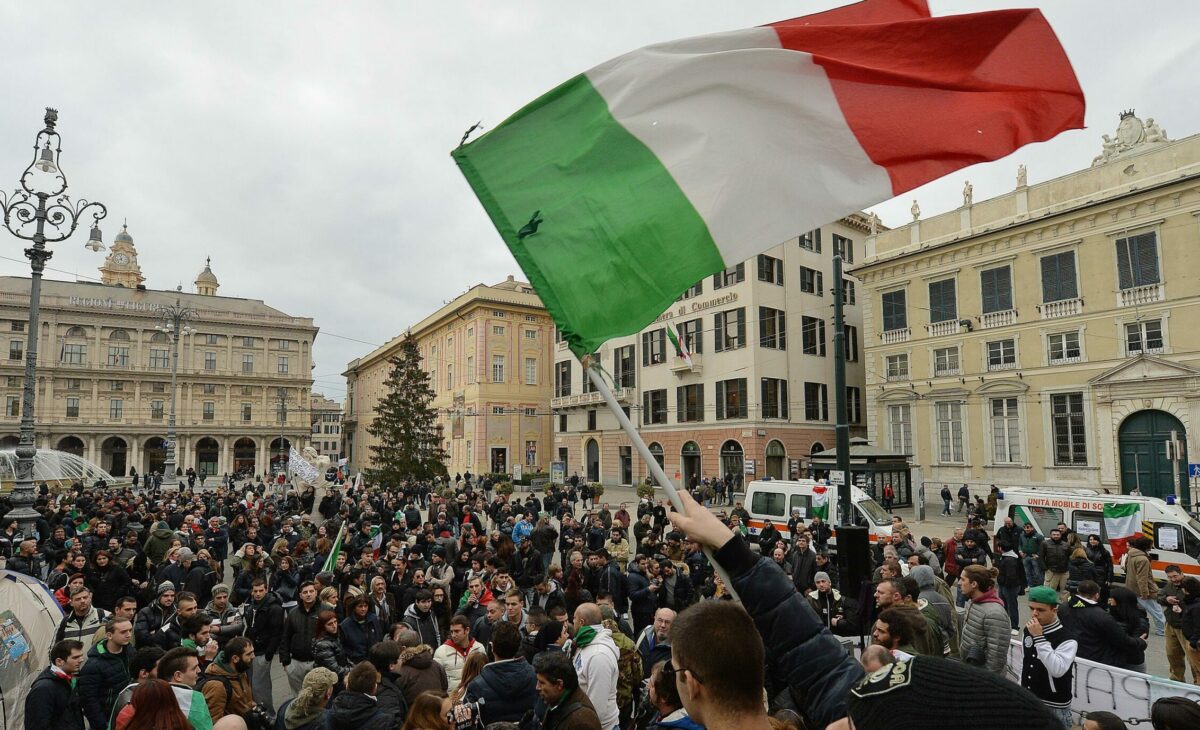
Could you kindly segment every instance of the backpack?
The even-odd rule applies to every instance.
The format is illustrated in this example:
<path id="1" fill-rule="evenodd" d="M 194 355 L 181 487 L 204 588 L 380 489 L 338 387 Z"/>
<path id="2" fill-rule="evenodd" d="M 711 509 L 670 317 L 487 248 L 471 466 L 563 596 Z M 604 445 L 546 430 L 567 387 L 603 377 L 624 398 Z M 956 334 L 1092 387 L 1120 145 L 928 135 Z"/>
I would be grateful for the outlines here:
<path id="1" fill-rule="evenodd" d="M 603 623 L 612 633 L 613 640 L 619 650 L 618 667 L 618 676 L 616 697 L 618 707 L 627 707 L 631 705 L 636 691 L 641 685 L 644 679 L 641 656 L 633 640 L 621 632 L 615 622 L 607 620 Z"/>

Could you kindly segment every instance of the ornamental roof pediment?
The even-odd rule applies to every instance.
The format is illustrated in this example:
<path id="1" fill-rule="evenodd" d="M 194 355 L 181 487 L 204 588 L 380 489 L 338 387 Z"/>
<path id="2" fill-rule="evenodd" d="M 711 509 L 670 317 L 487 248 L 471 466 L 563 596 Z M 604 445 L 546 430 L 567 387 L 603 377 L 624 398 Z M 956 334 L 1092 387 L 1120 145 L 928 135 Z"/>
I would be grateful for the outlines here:
<path id="1" fill-rule="evenodd" d="M 1200 371 L 1195 368 L 1158 357 L 1143 354 L 1126 361 L 1110 369 L 1091 379 L 1090 383 L 1097 386 L 1130 384 L 1153 380 L 1188 378 L 1200 376 Z"/>

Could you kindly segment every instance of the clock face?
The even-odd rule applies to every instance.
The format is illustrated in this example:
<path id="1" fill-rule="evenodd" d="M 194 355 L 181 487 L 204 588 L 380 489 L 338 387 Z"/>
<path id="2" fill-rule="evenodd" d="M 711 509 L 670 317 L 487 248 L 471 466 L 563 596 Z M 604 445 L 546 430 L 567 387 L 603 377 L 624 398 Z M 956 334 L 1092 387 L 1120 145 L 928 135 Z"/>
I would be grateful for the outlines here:
<path id="1" fill-rule="evenodd" d="M 129 259 L 127 255 L 123 253 L 117 253 L 114 257 L 114 262 L 118 265 L 125 265 L 129 263 Z"/>

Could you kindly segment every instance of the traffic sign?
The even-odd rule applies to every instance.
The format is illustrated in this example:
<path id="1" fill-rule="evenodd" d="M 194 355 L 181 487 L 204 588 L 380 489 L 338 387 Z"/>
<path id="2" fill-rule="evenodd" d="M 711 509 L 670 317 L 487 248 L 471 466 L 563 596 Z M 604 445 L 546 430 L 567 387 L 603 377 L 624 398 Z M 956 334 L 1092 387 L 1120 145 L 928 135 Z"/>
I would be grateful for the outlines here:
<path id="1" fill-rule="evenodd" d="M 1190 477 L 1195 478 L 1200 478 L 1200 463 L 1190 463 L 1188 469 L 1188 473 Z"/>
<path id="2" fill-rule="evenodd" d="M 829 480 L 831 484 L 841 486 L 845 484 L 845 473 L 840 470 L 831 470 L 829 473 Z"/>

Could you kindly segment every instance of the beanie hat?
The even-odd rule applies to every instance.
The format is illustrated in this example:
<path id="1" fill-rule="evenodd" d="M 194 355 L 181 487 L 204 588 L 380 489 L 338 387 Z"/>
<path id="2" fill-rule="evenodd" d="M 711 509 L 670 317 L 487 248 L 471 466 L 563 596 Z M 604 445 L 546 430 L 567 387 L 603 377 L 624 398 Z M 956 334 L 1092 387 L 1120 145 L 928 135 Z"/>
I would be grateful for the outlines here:
<path id="1" fill-rule="evenodd" d="M 229 585 L 223 583 L 219 583 L 214 586 L 211 591 L 211 594 L 214 598 L 218 595 L 225 594 L 227 595 L 231 593 L 231 589 Z"/>
<path id="2" fill-rule="evenodd" d="M 931 567 L 927 565 L 919 565 L 912 568 L 909 574 L 917 583 L 918 587 L 924 589 L 932 587 L 934 584 L 935 573 Z"/>
<path id="3" fill-rule="evenodd" d="M 156 597 L 160 597 L 167 592 L 173 592 L 176 590 L 174 585 L 170 580 L 164 581 L 158 585 L 156 592 Z"/>
<path id="4" fill-rule="evenodd" d="M 1051 587 L 1042 585 L 1031 589 L 1027 592 L 1028 601 L 1053 606 L 1057 606 L 1059 601 L 1057 591 Z"/>
<path id="5" fill-rule="evenodd" d="M 814 576 L 814 582 L 826 581 L 830 581 L 830 577 L 827 572 L 822 571 L 818 571 Z"/>
<path id="6" fill-rule="evenodd" d="M 952 727 L 960 725 L 963 717 L 970 713 L 972 730 L 1010 730 L 1016 726 L 1025 730 L 1061 730 L 1062 724 L 1035 695 L 1006 678 L 976 667 L 940 658 L 918 656 L 906 661 L 900 661 L 884 667 L 862 679 L 848 695 L 848 714 L 856 727 L 886 727 L 890 730 L 924 730 L 931 727 Z M 946 687 L 969 686 L 970 692 L 946 694 Z"/>

